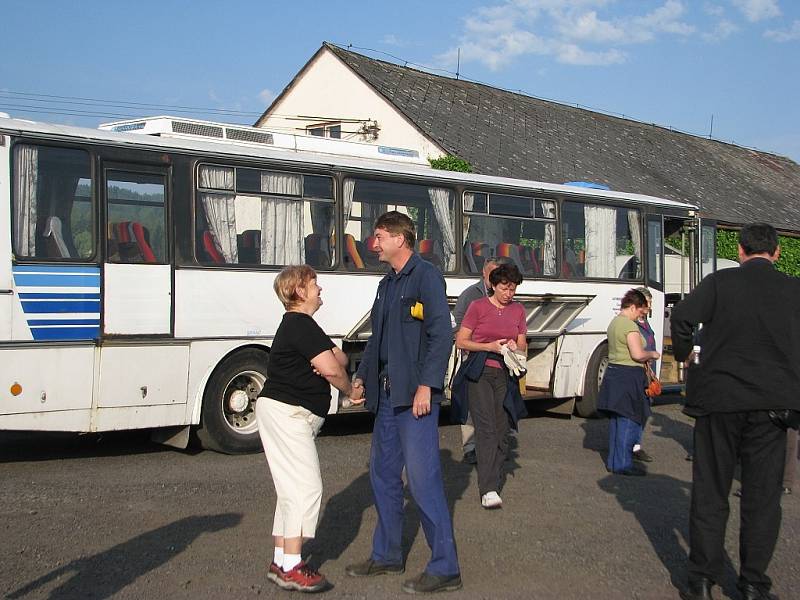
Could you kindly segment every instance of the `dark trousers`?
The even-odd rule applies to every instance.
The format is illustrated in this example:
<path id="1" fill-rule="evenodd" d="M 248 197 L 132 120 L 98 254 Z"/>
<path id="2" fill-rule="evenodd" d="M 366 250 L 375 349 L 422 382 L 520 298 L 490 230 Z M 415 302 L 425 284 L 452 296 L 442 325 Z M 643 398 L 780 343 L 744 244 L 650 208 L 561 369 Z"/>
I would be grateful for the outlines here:
<path id="1" fill-rule="evenodd" d="M 642 427 L 636 422 L 619 414 L 614 414 L 609 417 L 609 451 L 607 461 L 607 469 L 615 474 L 633 468 L 633 446 L 641 439 Z"/>
<path id="2" fill-rule="evenodd" d="M 477 461 L 478 488 L 481 496 L 491 491 L 499 491 L 502 470 L 508 451 L 507 435 L 509 431 L 509 421 L 503 403 L 506 394 L 508 377 L 503 369 L 485 367 L 483 373 L 477 382 L 469 382 L 468 390 L 470 411 L 475 429 L 475 445 Z"/>
<path id="3" fill-rule="evenodd" d="M 372 559 L 383 564 L 403 564 L 402 539 L 404 498 L 402 473 L 405 466 L 409 490 L 419 509 L 421 524 L 432 555 L 425 571 L 431 575 L 450 576 L 460 573 L 451 520 L 445 496 L 440 462 L 438 424 L 439 404 L 431 404 L 431 414 L 418 419 L 414 417 L 410 407 L 392 408 L 386 393 L 382 389 L 373 432 L 370 461 L 370 476 L 378 519 L 373 537 Z"/>
<path id="4" fill-rule="evenodd" d="M 690 542 L 689 575 L 690 581 L 705 577 L 716 582 L 720 581 L 723 573 L 725 553 L 724 548 L 725 531 L 729 514 L 729 495 L 737 462 L 741 463 L 740 584 L 747 583 L 766 589 L 772 585 L 766 571 L 774 552 L 781 521 L 781 481 L 783 473 L 786 433 L 771 422 L 766 411 L 730 412 L 697 417 L 694 432 L 693 482 L 690 519 Z"/>

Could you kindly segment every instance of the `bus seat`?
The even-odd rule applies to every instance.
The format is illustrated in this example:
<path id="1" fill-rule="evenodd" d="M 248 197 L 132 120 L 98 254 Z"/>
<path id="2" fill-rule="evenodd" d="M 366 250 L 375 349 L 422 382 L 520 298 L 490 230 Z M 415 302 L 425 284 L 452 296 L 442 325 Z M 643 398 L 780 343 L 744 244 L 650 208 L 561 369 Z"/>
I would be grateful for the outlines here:
<path id="1" fill-rule="evenodd" d="M 149 231 L 140 222 L 124 221 L 116 223 L 110 223 L 108 227 L 109 231 L 109 238 L 117 243 L 120 258 L 122 262 L 137 262 L 154 263 L 158 260 L 151 247 L 149 241 Z"/>
<path id="2" fill-rule="evenodd" d="M 481 271 L 486 258 L 492 256 L 492 251 L 489 245 L 483 242 L 470 242 L 470 250 L 474 264 L 476 268 L 475 272 Z"/>
<path id="3" fill-rule="evenodd" d="M 351 234 L 345 234 L 344 238 L 345 240 L 345 244 L 344 261 L 347 268 L 352 269 L 358 269 L 360 270 L 365 269 L 365 265 L 359 251 L 358 244 L 353 235 Z"/>
<path id="4" fill-rule="evenodd" d="M 326 268 L 330 267 L 331 263 L 328 249 L 328 245 L 323 236 L 320 234 L 311 233 L 306 236 L 304 240 L 305 256 L 306 263 L 313 267 Z"/>
<path id="5" fill-rule="evenodd" d="M 255 230 L 246 230 L 237 235 L 238 259 L 240 264 L 261 264 L 261 230 Z"/>
<path id="6" fill-rule="evenodd" d="M 203 250 L 210 261 L 219 264 L 223 264 L 226 262 L 224 257 L 219 249 L 212 231 L 207 230 L 203 232 L 202 239 Z"/>
<path id="7" fill-rule="evenodd" d="M 45 221 L 44 229 L 42 235 L 45 240 L 45 245 L 48 258 L 71 258 L 70 252 L 63 237 L 62 227 L 62 223 L 60 218 L 56 216 L 49 216 Z"/>
<path id="8" fill-rule="evenodd" d="M 536 249 L 532 248 L 532 247 L 520 245 L 519 247 L 523 265 L 524 265 L 526 269 L 525 272 L 536 275 L 541 274 L 542 270 L 536 256 Z"/>
<path id="9" fill-rule="evenodd" d="M 519 249 L 517 245 L 512 243 L 500 242 L 496 248 L 496 256 L 509 258 L 517 267 L 521 273 L 525 273 L 525 268 L 523 264 Z"/>
<path id="10" fill-rule="evenodd" d="M 443 270 L 443 262 L 441 257 L 435 251 L 435 244 L 433 239 L 429 239 L 418 240 L 418 252 L 421 258 L 435 265 L 439 270 Z"/>

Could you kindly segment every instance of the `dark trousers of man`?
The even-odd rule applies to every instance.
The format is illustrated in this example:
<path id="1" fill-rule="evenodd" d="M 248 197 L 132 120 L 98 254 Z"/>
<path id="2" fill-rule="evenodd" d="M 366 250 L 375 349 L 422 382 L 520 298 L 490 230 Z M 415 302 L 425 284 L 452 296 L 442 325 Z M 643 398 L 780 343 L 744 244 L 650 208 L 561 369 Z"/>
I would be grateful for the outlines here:
<path id="1" fill-rule="evenodd" d="M 503 403 L 507 391 L 508 376 L 503 369 L 485 367 L 478 382 L 469 382 L 468 389 L 470 410 L 475 428 L 475 445 L 477 460 L 477 474 L 479 494 L 483 495 L 491 491 L 499 491 L 502 470 L 508 451 L 507 435 L 509 430 L 509 421 Z"/>
<path id="2" fill-rule="evenodd" d="M 725 555 L 724 545 L 726 525 L 729 515 L 729 495 L 737 462 L 741 462 L 740 585 L 748 583 L 764 589 L 770 589 L 771 581 L 766 572 L 773 554 L 779 532 L 781 519 L 781 482 L 783 473 L 786 433 L 771 422 L 766 411 L 730 412 L 697 417 L 694 432 L 693 482 L 690 521 L 689 581 L 696 581 L 703 576 L 718 583 L 723 575 Z"/>
<path id="3" fill-rule="evenodd" d="M 402 543 L 403 513 L 404 500 L 402 475 L 404 466 L 410 492 L 419 509 L 421 523 L 432 557 L 425 570 L 429 575 L 452 576 L 460 573 L 451 519 L 444 491 L 440 461 L 438 425 L 439 404 L 432 404 L 430 414 L 417 419 L 413 415 L 410 407 L 392 408 L 387 393 L 381 389 L 372 440 L 370 463 L 370 476 L 378 518 L 373 538 L 372 560 L 386 564 L 403 564 Z"/>

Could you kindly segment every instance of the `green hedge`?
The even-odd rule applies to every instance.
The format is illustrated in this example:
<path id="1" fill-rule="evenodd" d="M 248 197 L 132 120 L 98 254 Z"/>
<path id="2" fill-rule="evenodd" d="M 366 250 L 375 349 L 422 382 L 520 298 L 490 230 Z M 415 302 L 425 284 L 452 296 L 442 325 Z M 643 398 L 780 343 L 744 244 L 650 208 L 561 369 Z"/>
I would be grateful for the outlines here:
<path id="1" fill-rule="evenodd" d="M 793 276 L 800 277 L 800 239 L 782 236 L 779 236 L 779 241 L 781 248 L 781 254 L 780 258 L 776 264 L 778 270 Z M 733 260 L 738 260 L 738 232 L 726 230 L 718 230 L 716 240 L 716 249 L 718 257 Z"/>
<path id="2" fill-rule="evenodd" d="M 428 158 L 431 167 L 435 169 L 471 173 L 473 172 L 472 167 L 468 161 L 453 155 L 447 155 L 437 158 Z"/>

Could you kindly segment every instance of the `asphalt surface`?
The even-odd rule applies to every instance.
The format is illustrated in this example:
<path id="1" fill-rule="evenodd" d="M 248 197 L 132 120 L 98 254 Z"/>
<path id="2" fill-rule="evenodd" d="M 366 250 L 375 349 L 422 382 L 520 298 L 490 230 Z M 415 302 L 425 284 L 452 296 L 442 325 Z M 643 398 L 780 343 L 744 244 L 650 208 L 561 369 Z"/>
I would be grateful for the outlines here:
<path id="1" fill-rule="evenodd" d="M 179 451 L 150 444 L 145 432 L 85 436 L 0 433 L 0 594 L 7 598 L 153 598 L 188 599 L 282 597 L 289 595 L 267 581 L 265 568 L 271 557 L 271 522 L 276 499 L 263 455 L 225 456 L 211 452 Z M 684 459 L 691 444 L 691 422 L 674 403 L 659 404 L 646 436 L 645 447 L 656 458 L 644 479 L 607 475 L 603 461 L 607 445 L 607 421 L 535 416 L 522 421 L 499 512 L 480 508 L 474 468 L 461 462 L 459 429 L 444 422 L 440 432 L 446 489 L 453 513 L 464 587 L 447 598 L 675 599 L 685 578 L 691 467 Z M 344 574 L 345 565 L 368 557 L 375 517 L 366 467 L 372 421 L 365 415 L 329 418 L 318 441 L 325 491 L 317 539 L 306 546 L 312 560 L 334 585 L 323 598 L 402 598 L 401 582 L 423 570 L 429 554 L 414 505 L 407 507 L 406 547 L 408 552 L 406 575 L 353 580 Z M 800 496 L 785 496 L 783 528 L 770 571 L 782 599 L 796 598 L 800 580 L 797 537 L 800 532 Z M 735 586 L 738 557 L 738 500 L 731 495 L 731 519 L 726 539 L 731 564 L 718 597 L 739 598 Z"/>

